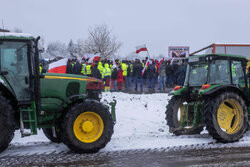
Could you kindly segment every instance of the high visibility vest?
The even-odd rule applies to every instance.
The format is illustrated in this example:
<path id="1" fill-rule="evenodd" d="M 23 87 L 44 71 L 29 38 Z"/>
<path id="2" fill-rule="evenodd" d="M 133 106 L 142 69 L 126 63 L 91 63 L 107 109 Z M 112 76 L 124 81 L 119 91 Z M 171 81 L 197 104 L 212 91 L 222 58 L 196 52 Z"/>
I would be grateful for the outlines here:
<path id="1" fill-rule="evenodd" d="M 111 63 L 110 66 L 111 71 L 113 71 L 113 65 Z"/>
<path id="2" fill-rule="evenodd" d="M 73 64 L 72 62 L 72 69 L 76 63 L 75 61 Z"/>
<path id="3" fill-rule="evenodd" d="M 91 65 L 87 65 L 86 67 L 86 71 L 87 75 L 91 75 Z"/>
<path id="4" fill-rule="evenodd" d="M 103 78 L 109 76 L 111 76 L 111 72 L 110 68 L 104 68 L 103 71 L 102 76 Z"/>
<path id="5" fill-rule="evenodd" d="M 103 67 L 101 62 L 99 62 L 98 67 L 99 70 L 102 75 L 103 69 Z"/>
<path id="6" fill-rule="evenodd" d="M 127 76 L 127 65 L 124 63 L 122 63 L 123 76 Z"/>
<path id="7" fill-rule="evenodd" d="M 133 64 L 130 64 L 130 71 L 132 74 L 133 70 Z"/>
<path id="8" fill-rule="evenodd" d="M 85 68 L 86 64 L 84 63 L 83 62 L 82 67 L 81 74 L 84 75 L 86 75 L 85 70 Z"/>
<path id="9" fill-rule="evenodd" d="M 192 71 L 193 74 L 197 74 L 197 71 L 195 70 Z"/>
<path id="10" fill-rule="evenodd" d="M 42 66 L 39 66 L 39 70 L 41 74 L 42 72 L 42 68 L 43 70 Z"/>

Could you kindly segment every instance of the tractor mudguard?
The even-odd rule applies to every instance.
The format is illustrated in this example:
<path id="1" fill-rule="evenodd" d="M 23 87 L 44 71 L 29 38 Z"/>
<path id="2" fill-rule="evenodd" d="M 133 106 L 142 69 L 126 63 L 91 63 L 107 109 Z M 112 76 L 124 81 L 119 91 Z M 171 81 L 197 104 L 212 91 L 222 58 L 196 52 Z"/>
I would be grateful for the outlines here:
<path id="1" fill-rule="evenodd" d="M 224 90 L 228 91 L 237 92 L 245 101 L 247 105 L 248 103 L 247 97 L 246 95 L 242 90 L 235 86 L 231 85 L 219 85 L 221 86 L 214 87 L 214 88 L 207 91 L 203 93 L 199 92 L 201 94 L 199 95 L 206 96 L 210 96 L 220 91 L 224 91 Z M 247 94 L 247 91 L 246 92 Z"/>

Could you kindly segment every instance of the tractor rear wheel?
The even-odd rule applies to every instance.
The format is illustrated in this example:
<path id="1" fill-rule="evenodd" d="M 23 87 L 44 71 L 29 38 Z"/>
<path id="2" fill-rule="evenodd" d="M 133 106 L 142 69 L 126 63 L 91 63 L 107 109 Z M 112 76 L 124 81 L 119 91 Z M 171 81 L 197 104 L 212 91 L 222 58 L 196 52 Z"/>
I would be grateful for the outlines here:
<path id="1" fill-rule="evenodd" d="M 210 135 L 215 139 L 220 142 L 224 143 L 237 141 L 241 138 L 242 138 L 244 133 L 245 133 L 248 126 L 248 114 L 246 105 L 244 101 L 238 94 L 231 92 L 226 92 L 219 94 L 216 98 L 212 98 L 208 99 L 205 105 L 205 119 L 206 127 Z"/>
<path id="2" fill-rule="evenodd" d="M 52 128 L 42 128 L 43 131 L 45 136 L 52 142 L 57 143 L 61 143 L 62 142 L 60 134 L 60 132 L 59 128 L 56 128 L 56 137 L 53 136 Z"/>
<path id="3" fill-rule="evenodd" d="M 4 151 L 9 145 L 14 136 L 15 126 L 15 120 L 13 107 L 9 104 L 8 100 L 0 93 L 0 133 L 1 131 L 0 139 L 0 152 Z"/>
<path id="4" fill-rule="evenodd" d="M 95 100 L 86 100 L 85 102 L 76 104 L 70 108 L 70 109 L 65 115 L 62 122 L 61 126 L 63 130 L 62 133 L 62 139 L 63 143 L 67 145 L 70 149 L 76 152 L 83 153 L 92 153 L 96 152 L 105 147 L 107 143 L 111 140 L 111 137 L 113 133 L 113 128 L 114 124 L 111 115 L 106 106 L 99 102 Z"/>
<path id="5" fill-rule="evenodd" d="M 169 127 L 169 132 L 172 133 L 173 133 L 178 136 L 179 135 L 184 135 L 201 134 L 199 133 L 203 130 L 203 126 L 194 127 L 192 126 L 182 127 L 181 124 L 181 120 L 184 113 L 184 105 L 183 105 L 186 100 L 183 98 L 179 96 L 173 96 L 169 102 L 166 108 L 167 108 L 166 113 L 166 118 L 167 124 Z"/>

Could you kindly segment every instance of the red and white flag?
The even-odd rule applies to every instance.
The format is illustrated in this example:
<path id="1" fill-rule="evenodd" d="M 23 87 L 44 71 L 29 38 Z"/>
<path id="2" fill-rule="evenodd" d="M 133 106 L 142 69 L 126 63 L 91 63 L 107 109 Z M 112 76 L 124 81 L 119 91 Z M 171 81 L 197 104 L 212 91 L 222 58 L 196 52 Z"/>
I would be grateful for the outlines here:
<path id="1" fill-rule="evenodd" d="M 95 61 L 99 61 L 100 59 L 100 54 L 92 54 L 89 59 L 88 62 L 89 63 L 93 63 Z"/>
<path id="2" fill-rule="evenodd" d="M 49 63 L 49 68 L 48 73 L 66 73 L 66 68 L 68 59 L 66 58 L 59 60 L 50 64 Z"/>
<path id="3" fill-rule="evenodd" d="M 151 65 L 152 61 L 148 59 L 146 63 L 145 64 L 144 69 L 142 71 L 142 76 L 143 76 L 146 69 L 149 65 L 150 63 Z"/>
<path id="4" fill-rule="evenodd" d="M 136 48 L 136 52 L 137 54 L 141 52 L 142 51 L 147 51 L 146 45 L 145 44 L 143 45 L 137 46 Z"/>

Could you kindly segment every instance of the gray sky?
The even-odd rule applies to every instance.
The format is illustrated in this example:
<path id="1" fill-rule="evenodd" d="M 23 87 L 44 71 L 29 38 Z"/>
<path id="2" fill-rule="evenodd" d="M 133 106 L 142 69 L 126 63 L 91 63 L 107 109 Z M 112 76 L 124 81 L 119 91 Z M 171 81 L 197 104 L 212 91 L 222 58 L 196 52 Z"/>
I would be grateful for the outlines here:
<path id="1" fill-rule="evenodd" d="M 162 54 L 167 55 L 168 50 L 168 46 L 174 46 L 179 45 L 190 46 L 191 52 L 206 46 L 214 42 L 250 43 L 250 0 L 154 0 L 66 0 L 0 0 L 0 19 L 3 19 L 5 27 L 11 29 L 15 27 L 21 28 L 25 32 L 44 37 L 46 42 L 59 40 L 68 43 L 70 39 L 75 40 L 88 38 L 88 27 L 106 23 L 113 32 L 123 44 L 119 54 L 123 55 L 135 51 L 135 46 L 143 44 L 147 45 L 150 54 L 155 55 Z"/>

